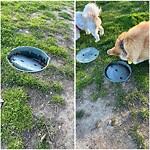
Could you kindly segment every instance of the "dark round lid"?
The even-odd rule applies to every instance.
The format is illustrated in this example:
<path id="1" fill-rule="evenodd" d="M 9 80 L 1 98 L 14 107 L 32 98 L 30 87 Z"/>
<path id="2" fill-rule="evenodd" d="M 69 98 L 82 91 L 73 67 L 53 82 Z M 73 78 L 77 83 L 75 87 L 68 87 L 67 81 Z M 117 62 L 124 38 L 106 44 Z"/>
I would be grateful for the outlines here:
<path id="1" fill-rule="evenodd" d="M 92 47 L 88 47 L 90 48 L 85 48 L 78 52 L 76 58 L 78 62 L 83 63 L 88 63 L 94 60 L 98 57 L 99 53 L 100 52 L 96 49 Z"/>
<path id="2" fill-rule="evenodd" d="M 26 46 L 19 46 L 21 47 L 14 48 L 7 56 L 7 60 L 9 61 L 10 65 L 21 71 L 28 72 L 36 72 L 41 71 L 46 68 L 49 63 L 50 59 L 50 58 L 46 53 L 39 49 L 34 47 Z"/>
<path id="3" fill-rule="evenodd" d="M 131 67 L 126 63 L 122 61 L 117 61 L 119 62 L 113 62 L 108 65 L 105 69 L 105 76 L 109 81 L 114 82 L 123 82 L 128 80 L 132 72 Z"/>

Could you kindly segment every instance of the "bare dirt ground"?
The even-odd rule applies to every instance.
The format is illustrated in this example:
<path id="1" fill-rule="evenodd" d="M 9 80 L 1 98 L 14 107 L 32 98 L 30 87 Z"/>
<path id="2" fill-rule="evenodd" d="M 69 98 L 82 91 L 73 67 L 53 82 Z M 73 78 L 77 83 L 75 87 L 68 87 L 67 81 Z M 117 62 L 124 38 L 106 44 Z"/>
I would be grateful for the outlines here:
<path id="1" fill-rule="evenodd" d="M 62 94 L 63 99 L 64 97 L 65 102 L 65 106 L 58 106 L 54 104 L 49 104 L 51 95 L 45 95 L 36 91 L 32 90 L 29 94 L 33 96 L 29 102 L 29 106 L 30 105 L 33 111 L 34 116 L 37 118 L 43 118 L 47 125 L 48 131 L 47 135 L 49 136 L 51 143 L 51 148 L 64 149 L 68 149 L 73 147 L 74 143 L 74 139 L 73 135 L 74 131 L 73 125 L 74 127 L 74 112 L 73 114 L 74 106 L 74 97 L 73 82 L 71 81 L 65 80 L 62 82 L 65 89 L 63 93 Z M 37 130 L 33 130 L 33 133 L 30 138 L 32 139 L 26 139 L 26 144 L 28 149 L 31 148 L 35 147 L 35 141 L 39 141 L 39 139 L 41 139 L 44 134 L 43 132 L 41 133 L 40 134 Z"/>
<path id="2" fill-rule="evenodd" d="M 137 148 L 131 137 L 128 132 L 129 128 L 132 124 L 132 120 L 130 118 L 129 112 L 128 110 L 124 110 L 118 113 L 115 109 L 115 97 L 114 95 L 115 89 L 110 88 L 107 80 L 105 78 L 104 82 L 104 86 L 108 91 L 109 94 L 106 97 L 100 98 L 95 102 L 92 101 L 92 94 L 97 92 L 94 84 L 88 86 L 82 91 L 78 97 L 77 102 L 77 111 L 83 110 L 84 111 L 84 115 L 81 119 L 77 119 L 77 132 L 76 137 L 77 135 L 77 141 L 76 143 L 77 149 L 135 149 Z M 122 84 L 123 89 L 127 94 L 127 92 L 136 88 L 132 81 L 131 80 L 127 82 Z M 148 126 L 143 128 L 147 133 L 148 131 Z M 145 137 L 148 145 L 148 136 L 147 138 L 145 133 Z M 113 120 L 115 117 L 115 124 L 113 124 Z"/>

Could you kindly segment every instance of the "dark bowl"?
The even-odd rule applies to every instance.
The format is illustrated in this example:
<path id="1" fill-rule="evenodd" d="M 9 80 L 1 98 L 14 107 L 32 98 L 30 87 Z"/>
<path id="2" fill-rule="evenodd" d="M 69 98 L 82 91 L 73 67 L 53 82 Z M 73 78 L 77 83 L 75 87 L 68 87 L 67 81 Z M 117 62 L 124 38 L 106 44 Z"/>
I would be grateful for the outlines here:
<path id="1" fill-rule="evenodd" d="M 109 81 L 114 82 L 124 82 L 128 80 L 132 72 L 131 67 L 126 63 L 122 61 L 116 61 L 118 62 L 113 62 L 108 65 L 105 69 L 105 73 L 104 71 L 105 76 Z"/>
<path id="2" fill-rule="evenodd" d="M 7 55 L 7 59 L 11 66 L 12 66 L 17 69 L 21 71 L 28 72 L 38 72 L 44 70 L 47 66 L 49 64 L 50 58 L 46 53 L 39 49 L 34 47 L 28 46 L 22 46 L 15 48 Z"/>

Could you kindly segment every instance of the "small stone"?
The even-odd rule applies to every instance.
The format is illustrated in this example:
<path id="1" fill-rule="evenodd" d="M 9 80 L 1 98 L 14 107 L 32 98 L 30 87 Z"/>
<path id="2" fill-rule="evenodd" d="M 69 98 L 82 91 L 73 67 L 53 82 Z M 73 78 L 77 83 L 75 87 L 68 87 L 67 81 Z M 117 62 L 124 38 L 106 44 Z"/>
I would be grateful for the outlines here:
<path id="1" fill-rule="evenodd" d="M 58 127 L 60 130 L 62 126 L 60 125 Z"/>
<path id="2" fill-rule="evenodd" d="M 46 138 L 47 134 L 44 134 L 41 138 L 41 142 L 43 142 Z"/>

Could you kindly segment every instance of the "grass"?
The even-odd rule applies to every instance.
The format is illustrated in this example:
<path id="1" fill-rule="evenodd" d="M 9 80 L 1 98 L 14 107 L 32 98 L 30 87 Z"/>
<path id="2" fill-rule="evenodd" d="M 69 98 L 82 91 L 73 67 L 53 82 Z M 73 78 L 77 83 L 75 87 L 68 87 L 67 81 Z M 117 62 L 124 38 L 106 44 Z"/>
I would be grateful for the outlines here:
<path id="1" fill-rule="evenodd" d="M 34 126 L 36 126 L 33 121 L 32 114 L 33 113 L 31 107 L 27 105 L 28 99 L 29 91 L 35 90 L 39 93 L 47 95 L 52 93 L 52 97 L 51 101 L 53 101 L 59 106 L 64 105 L 64 101 L 60 95 L 64 91 L 63 80 L 66 79 L 72 81 L 74 78 L 74 70 L 73 57 L 71 53 L 73 45 L 70 44 L 70 50 L 66 49 L 65 45 L 59 44 L 57 36 L 62 37 L 66 36 L 67 38 L 61 40 L 66 43 L 70 42 L 71 36 L 71 29 L 67 22 L 73 20 L 69 14 L 70 13 L 62 13 L 62 10 L 71 9 L 71 11 L 74 7 L 74 2 L 56 1 L 25 1 L 14 2 L 8 1 L 3 1 L 1 4 L 2 9 L 1 18 L 2 19 L 1 28 L 2 28 L 1 33 L 2 37 L 1 42 L 1 50 L 2 54 L 1 59 L 2 71 L 1 69 L 2 85 L 2 96 L 5 102 L 2 111 L 2 135 L 3 143 L 6 143 L 6 148 L 18 149 L 24 149 L 25 148 L 23 136 L 21 135 L 23 130 L 25 132 Z M 6 57 L 10 51 L 19 46 L 31 46 L 36 47 L 42 50 L 48 54 L 52 59 L 64 61 L 64 66 L 57 66 L 54 64 L 50 63 L 46 69 L 41 72 L 37 73 L 27 73 L 21 72 L 11 67 L 6 59 Z M 47 140 L 42 143 L 37 142 L 36 148 L 46 149 L 50 148 Z M 57 77 L 59 81 L 53 79 Z M 62 80 L 62 84 L 58 83 Z"/>
<path id="2" fill-rule="evenodd" d="M 148 99 L 144 94 L 144 92 L 143 94 L 141 90 L 140 92 L 136 89 L 128 93 L 128 95 L 125 95 L 125 93 L 122 93 L 124 92 L 119 90 L 117 91 L 118 95 L 116 105 L 117 109 L 118 108 L 126 107 L 129 108 L 133 107 L 132 108 L 136 107 L 136 105 L 139 105 L 145 107 L 143 106 L 148 106 Z"/>
<path id="3" fill-rule="evenodd" d="M 115 117 L 114 116 L 111 120 L 111 126 L 113 126 L 117 124 L 117 118 Z"/>
<path id="4" fill-rule="evenodd" d="M 76 112 L 76 117 L 77 119 L 81 119 L 84 115 L 84 110 L 81 110 Z"/>
<path id="5" fill-rule="evenodd" d="M 69 14 L 65 12 L 61 12 L 60 11 L 59 16 L 65 18 L 63 19 L 73 20 L 70 15 L 71 14 Z"/>
<path id="6" fill-rule="evenodd" d="M 84 30 L 80 32 L 80 37 L 76 42 L 76 51 L 77 53 L 84 48 L 89 47 L 94 47 L 99 50 L 100 54 L 94 61 L 87 64 L 83 64 L 78 62 L 76 64 L 76 77 L 77 77 L 76 81 L 77 95 L 80 95 L 80 92 L 87 86 L 91 84 L 95 84 L 96 86 L 97 93 L 93 93 L 92 96 L 93 102 L 97 101 L 99 97 L 105 97 L 109 94 L 107 89 L 104 84 L 105 79 L 104 72 L 105 67 L 110 63 L 115 61 L 119 61 L 120 59 L 119 57 L 111 56 L 107 55 L 107 50 L 113 47 L 117 38 L 122 32 L 127 31 L 132 27 L 143 21 L 149 21 L 149 6 L 148 2 L 134 1 L 118 1 L 116 6 L 116 1 L 92 1 L 97 4 L 97 6 L 102 8 L 102 12 L 100 16 L 102 21 L 102 25 L 104 29 L 104 35 L 100 37 L 100 41 L 97 43 L 93 42 L 96 41 L 92 35 L 86 35 Z M 148 121 L 148 108 L 149 102 L 148 98 L 149 88 L 149 65 L 148 60 L 137 65 L 130 65 L 132 70 L 132 74 L 129 81 L 127 81 L 127 87 L 129 83 L 133 84 L 134 89 L 127 92 L 124 87 L 124 83 L 115 83 L 107 82 L 107 86 L 110 90 L 115 99 L 115 105 L 114 107 L 116 111 L 128 110 L 132 114 L 132 113 L 136 115 L 132 115 L 133 122 L 132 124 L 135 125 L 138 119 L 140 127 L 143 122 Z M 138 131 L 131 135 L 134 140 L 138 142 L 137 147 L 145 147 L 145 137 L 141 136 Z M 76 1 L 76 11 L 83 11 L 85 5 L 89 3 L 88 1 Z"/>
<path id="7" fill-rule="evenodd" d="M 24 89 L 20 88 L 11 88 L 4 93 L 2 97 L 4 100 L 5 101 L 3 106 L 2 113 L 2 137 L 3 137 L 2 141 L 5 142 L 6 142 L 8 148 L 14 149 L 18 148 L 23 148 L 23 140 L 21 136 L 18 134 L 22 131 L 27 130 L 32 128 L 32 117 L 33 117 L 31 108 L 26 104 L 29 99 L 29 97 L 26 93 Z"/>
<path id="8" fill-rule="evenodd" d="M 146 108 L 142 108 L 141 110 L 133 109 L 132 109 L 131 113 L 133 120 L 137 122 L 138 120 L 139 124 L 141 121 L 143 124 L 144 121 L 148 121 L 149 117 L 149 110 Z"/>
<path id="9" fill-rule="evenodd" d="M 139 127 L 139 125 L 137 124 L 135 125 L 134 125 L 131 127 L 129 133 L 130 131 L 130 134 L 132 137 L 137 146 L 138 149 L 146 149 L 146 145 L 143 135 L 138 131 Z"/>
<path id="10" fill-rule="evenodd" d="M 58 105 L 62 105 L 66 102 L 64 100 L 60 95 L 56 94 L 52 96 L 52 102 L 53 102 Z"/>

